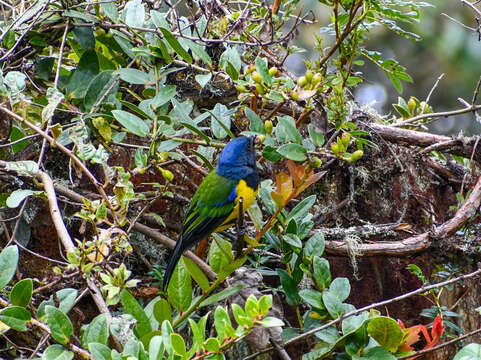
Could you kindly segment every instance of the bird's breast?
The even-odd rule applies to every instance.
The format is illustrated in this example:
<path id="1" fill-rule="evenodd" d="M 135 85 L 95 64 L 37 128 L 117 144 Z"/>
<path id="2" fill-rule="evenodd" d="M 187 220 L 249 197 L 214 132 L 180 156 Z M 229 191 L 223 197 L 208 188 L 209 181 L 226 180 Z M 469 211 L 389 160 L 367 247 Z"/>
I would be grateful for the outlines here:
<path id="1" fill-rule="evenodd" d="M 222 231 L 231 226 L 234 219 L 238 218 L 239 212 L 239 198 L 243 197 L 243 204 L 242 209 L 244 213 L 252 204 L 258 192 L 258 188 L 254 189 L 248 186 L 245 180 L 240 180 L 236 188 L 236 193 L 235 206 L 232 212 L 229 216 L 223 223 L 216 231 Z"/>

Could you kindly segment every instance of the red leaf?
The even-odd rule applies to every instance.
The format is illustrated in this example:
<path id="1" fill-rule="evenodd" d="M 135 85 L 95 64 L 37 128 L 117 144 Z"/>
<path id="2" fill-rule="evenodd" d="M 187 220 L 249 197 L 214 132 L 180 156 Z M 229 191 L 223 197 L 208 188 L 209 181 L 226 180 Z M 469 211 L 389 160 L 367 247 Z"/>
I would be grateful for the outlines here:
<path id="1" fill-rule="evenodd" d="M 444 332 L 444 329 L 441 316 L 438 314 L 435 319 L 433 323 L 433 327 L 431 330 L 432 341 L 429 345 L 429 347 L 435 346 L 441 337 Z"/>
<path id="2" fill-rule="evenodd" d="M 293 183 L 291 177 L 287 174 L 283 172 L 282 172 L 277 175 L 276 179 L 277 187 L 277 192 L 281 195 L 285 202 L 286 199 L 287 200 L 292 193 L 293 191 Z"/>
<path id="3" fill-rule="evenodd" d="M 434 347 L 438 342 L 440 338 L 444 331 L 441 316 L 438 314 L 434 321 L 430 336 L 428 331 L 424 325 L 416 325 L 406 329 L 404 323 L 400 320 L 398 320 L 398 323 L 402 329 L 405 329 L 405 331 L 408 335 L 405 339 L 404 343 L 399 346 L 398 351 L 403 352 L 414 351 L 414 347 L 410 346 L 420 340 L 419 332 L 421 332 L 425 338 L 427 345 L 422 349 L 425 350 Z M 412 360 L 422 355 L 418 355 L 409 358 L 408 360 Z"/>
<path id="4" fill-rule="evenodd" d="M 303 183 L 302 185 L 297 188 L 296 193 L 297 194 L 299 194 L 307 188 L 307 187 L 321 179 L 326 173 L 326 171 L 321 171 L 323 172 L 319 172 L 315 173 L 307 178 Z"/>

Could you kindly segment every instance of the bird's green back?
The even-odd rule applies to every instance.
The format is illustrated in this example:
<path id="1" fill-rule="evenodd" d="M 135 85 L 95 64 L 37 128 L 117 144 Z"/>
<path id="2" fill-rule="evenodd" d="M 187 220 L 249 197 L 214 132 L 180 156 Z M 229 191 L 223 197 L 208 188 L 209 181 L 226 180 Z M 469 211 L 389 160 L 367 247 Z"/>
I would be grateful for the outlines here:
<path id="1" fill-rule="evenodd" d="M 228 216 L 232 211 L 235 205 L 234 199 L 231 196 L 232 192 L 234 191 L 238 181 L 226 178 L 217 174 L 214 170 L 206 177 L 197 190 L 185 215 L 183 231 L 183 238 L 187 235 L 194 229 L 195 229 L 204 222 L 215 219 L 224 218 Z"/>

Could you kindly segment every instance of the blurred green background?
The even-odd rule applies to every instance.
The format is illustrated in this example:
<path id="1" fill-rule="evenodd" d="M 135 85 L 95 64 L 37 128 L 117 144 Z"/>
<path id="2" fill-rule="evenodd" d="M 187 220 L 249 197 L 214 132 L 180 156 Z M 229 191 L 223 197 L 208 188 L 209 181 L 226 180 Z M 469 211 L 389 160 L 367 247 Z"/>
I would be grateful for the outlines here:
<path id="1" fill-rule="evenodd" d="M 452 110 L 464 107 L 457 99 L 461 98 L 470 103 L 477 82 L 481 74 L 481 43 L 476 32 L 465 27 L 477 28 L 474 11 L 457 0 L 430 0 L 431 7 L 423 8 L 420 21 L 414 24 L 402 25 L 408 30 L 416 33 L 423 38 L 416 42 L 403 38 L 386 28 L 380 26 L 372 31 L 365 48 L 382 52 L 385 58 L 393 58 L 405 67 L 414 80 L 414 83 L 403 83 L 404 89 L 402 96 L 407 100 L 411 95 L 421 100 L 425 100 L 434 84 L 440 75 L 444 76 L 431 96 L 430 102 L 435 112 Z M 367 62 L 362 71 L 369 81 L 358 87 L 354 94 L 357 101 L 374 107 L 382 114 L 393 113 L 392 103 L 396 103 L 399 95 L 392 85 L 390 81 L 378 67 Z M 430 130 L 442 134 L 456 135 L 461 129 L 466 135 L 475 135 L 481 133 L 481 125 L 476 120 L 474 114 L 463 115 L 435 120 L 429 126 Z M 314 44 L 314 34 L 319 32 L 319 27 L 328 24 L 330 14 L 326 12 L 326 7 L 314 0 L 304 0 L 301 9 L 314 11 L 319 23 L 314 25 L 303 25 L 300 32 L 300 46 L 306 49 L 312 49 Z M 311 50 L 290 57 L 286 65 L 297 75 L 301 75 L 305 70 L 302 59 L 317 56 Z M 328 45 L 333 39 L 323 34 Z M 481 93 L 476 103 L 481 103 Z"/>

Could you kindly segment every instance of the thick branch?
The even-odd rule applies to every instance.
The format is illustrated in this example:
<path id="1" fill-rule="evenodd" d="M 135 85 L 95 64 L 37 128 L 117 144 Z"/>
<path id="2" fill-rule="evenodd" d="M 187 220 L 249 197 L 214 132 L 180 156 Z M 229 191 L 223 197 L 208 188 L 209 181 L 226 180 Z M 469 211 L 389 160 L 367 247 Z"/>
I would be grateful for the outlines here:
<path id="1" fill-rule="evenodd" d="M 422 234 L 416 235 L 400 241 L 396 241 L 359 244 L 356 248 L 356 252 L 366 256 L 390 255 L 395 256 L 406 255 L 426 250 L 430 247 L 432 240 L 448 236 L 453 234 L 471 218 L 474 216 L 481 203 L 481 175 L 470 195 L 463 205 L 460 207 L 452 218 L 440 225 L 434 228 L 433 232 L 426 232 Z M 348 255 L 349 247 L 345 241 L 326 240 L 326 252 L 330 254 L 339 255 Z"/>
<path id="2" fill-rule="evenodd" d="M 454 140 L 456 140 L 450 137 L 423 132 L 399 128 L 374 123 L 370 123 L 366 126 L 375 133 L 386 140 L 395 143 L 405 144 L 423 147 L 427 147 L 436 144 L 443 143 Z M 475 136 L 458 139 L 457 143 L 450 148 L 449 152 L 453 154 L 469 158 L 474 154 L 473 159 L 477 161 L 481 161 L 481 147 L 475 148 L 476 140 Z"/>

